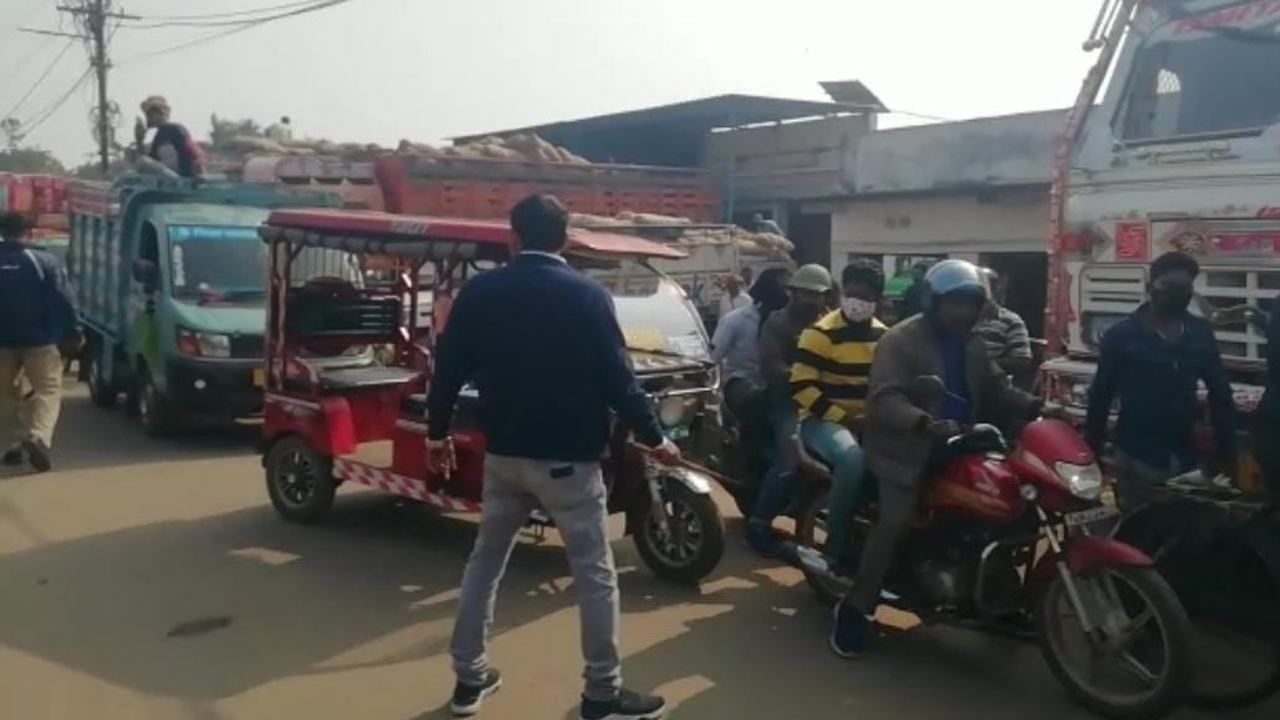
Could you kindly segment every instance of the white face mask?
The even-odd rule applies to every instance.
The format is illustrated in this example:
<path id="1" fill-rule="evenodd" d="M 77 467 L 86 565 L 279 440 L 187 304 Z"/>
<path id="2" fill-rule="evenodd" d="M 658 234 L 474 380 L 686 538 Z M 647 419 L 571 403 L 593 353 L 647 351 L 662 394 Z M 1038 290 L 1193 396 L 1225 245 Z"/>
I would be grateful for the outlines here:
<path id="1" fill-rule="evenodd" d="M 867 321 L 874 317 L 877 307 L 876 303 L 856 298 L 845 298 L 842 303 L 842 309 L 844 314 L 848 320 L 859 323 Z"/>

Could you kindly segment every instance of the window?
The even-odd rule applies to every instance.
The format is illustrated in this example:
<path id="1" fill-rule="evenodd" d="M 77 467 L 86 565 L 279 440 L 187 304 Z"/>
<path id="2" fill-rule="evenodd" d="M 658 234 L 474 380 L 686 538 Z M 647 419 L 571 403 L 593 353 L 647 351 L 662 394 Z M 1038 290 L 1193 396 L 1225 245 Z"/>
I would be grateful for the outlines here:
<path id="1" fill-rule="evenodd" d="M 1251 29 L 1213 28 L 1191 34 L 1157 35 L 1138 53 L 1118 120 L 1117 135 L 1124 142 L 1160 141 L 1186 136 L 1259 132 L 1280 120 L 1280 84 L 1274 80 L 1280 73 L 1280 23 L 1273 21 Z"/>

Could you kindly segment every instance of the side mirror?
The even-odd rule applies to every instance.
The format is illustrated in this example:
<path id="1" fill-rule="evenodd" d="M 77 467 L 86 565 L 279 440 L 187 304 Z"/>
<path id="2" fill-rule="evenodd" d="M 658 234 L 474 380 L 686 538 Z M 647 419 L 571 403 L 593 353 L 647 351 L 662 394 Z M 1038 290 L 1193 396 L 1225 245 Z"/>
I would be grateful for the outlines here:
<path id="1" fill-rule="evenodd" d="M 159 277 L 159 269 L 156 263 L 140 258 L 134 261 L 132 267 L 132 276 L 135 281 L 141 285 L 149 292 L 154 291 L 158 285 Z"/>

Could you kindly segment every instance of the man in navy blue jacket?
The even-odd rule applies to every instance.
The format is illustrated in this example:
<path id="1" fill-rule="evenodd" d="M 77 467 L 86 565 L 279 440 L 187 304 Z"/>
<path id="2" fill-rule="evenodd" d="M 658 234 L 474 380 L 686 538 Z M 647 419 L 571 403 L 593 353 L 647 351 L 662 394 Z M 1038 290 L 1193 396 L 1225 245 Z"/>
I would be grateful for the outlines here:
<path id="1" fill-rule="evenodd" d="M 501 683 L 499 673 L 488 664 L 485 652 L 497 589 L 517 536 L 536 506 L 545 509 L 555 522 L 565 544 L 579 600 L 586 685 L 580 710 L 583 720 L 660 718 L 665 712 L 665 701 L 622 689 L 618 646 L 619 600 L 615 565 L 608 542 L 606 495 L 600 463 L 608 441 L 612 411 L 665 463 L 677 460 L 680 452 L 663 435 L 651 405 L 632 372 L 610 295 L 602 286 L 571 268 L 560 255 L 568 240 L 568 212 L 555 198 L 537 194 L 518 203 L 510 214 L 520 253 L 509 266 L 474 277 L 457 296 L 440 342 L 428 402 L 429 447 L 434 468 L 449 468 L 453 461 L 447 433 L 456 400 L 465 382 L 475 381 L 480 394 L 480 420 L 487 439 L 482 517 L 477 539 L 465 571 L 451 648 L 458 681 L 450 708 L 457 716 L 473 715 Z"/>
<path id="2" fill-rule="evenodd" d="M 1119 398 L 1120 408 L 1115 434 L 1117 492 L 1122 509 L 1129 513 L 1149 500 L 1152 486 L 1197 467 L 1198 459 L 1193 440 L 1193 427 L 1202 415 L 1198 394 L 1199 383 L 1206 385 L 1215 443 L 1215 469 L 1233 477 L 1236 473 L 1235 411 L 1232 392 L 1211 323 L 1188 312 L 1199 267 L 1193 257 L 1173 251 L 1158 258 L 1149 269 L 1149 302 L 1107 332 L 1102 340 L 1097 371 L 1089 393 L 1086 439 L 1099 455 L 1104 449 L 1112 403 Z"/>
<path id="3" fill-rule="evenodd" d="M 64 268 L 55 256 L 22 242 L 29 230 L 27 220 L 18 213 L 0 213 L 0 318 L 0 447 L 5 448 L 5 464 L 20 464 L 24 451 L 33 468 L 42 473 L 52 468 L 50 452 L 60 408 L 63 365 L 59 345 L 77 331 L 77 312 Z M 17 388 L 22 375 L 33 389 L 27 413 L 19 413 L 20 398 Z"/>

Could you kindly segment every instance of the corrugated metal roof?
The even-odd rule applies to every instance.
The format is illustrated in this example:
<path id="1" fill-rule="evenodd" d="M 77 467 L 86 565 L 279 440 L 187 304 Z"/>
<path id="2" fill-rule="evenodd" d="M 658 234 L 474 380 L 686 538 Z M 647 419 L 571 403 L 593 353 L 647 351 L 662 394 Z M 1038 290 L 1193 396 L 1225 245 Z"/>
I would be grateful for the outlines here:
<path id="1" fill-rule="evenodd" d="M 853 169 L 855 194 L 883 194 L 945 191 L 955 189 L 1050 183 L 1057 139 L 1065 126 L 1067 110 L 1055 110 L 879 131 L 862 137 Z"/>
<path id="2" fill-rule="evenodd" d="M 738 94 L 727 94 L 643 109 L 457 137 L 454 142 L 466 142 L 492 136 L 505 136 L 526 132 L 535 133 L 548 141 L 567 148 L 591 161 L 692 167 L 700 164 L 705 134 L 714 129 L 800 119 L 863 111 L 845 104 L 823 101 L 798 100 Z"/>

